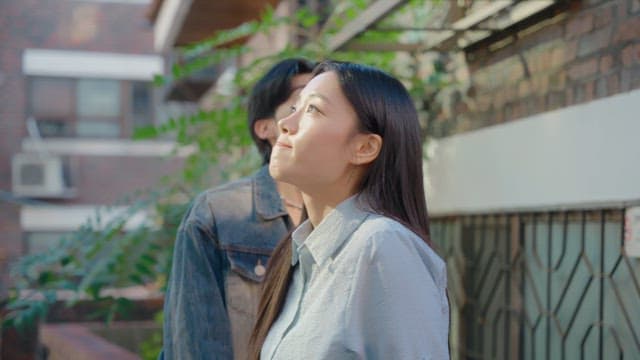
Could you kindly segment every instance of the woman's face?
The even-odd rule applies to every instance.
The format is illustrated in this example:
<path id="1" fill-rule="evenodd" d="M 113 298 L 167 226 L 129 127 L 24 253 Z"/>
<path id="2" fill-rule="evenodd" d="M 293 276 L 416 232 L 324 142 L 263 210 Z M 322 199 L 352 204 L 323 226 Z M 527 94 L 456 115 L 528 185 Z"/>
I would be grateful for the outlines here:
<path id="1" fill-rule="evenodd" d="M 353 140 L 357 130 L 357 117 L 351 105 L 344 95 L 334 72 L 327 72 L 314 77 L 303 89 L 297 102 L 290 115 L 278 121 L 280 133 L 271 155 L 270 172 L 275 179 L 296 185 L 303 191 L 320 187 L 324 189 L 343 183 L 349 173 L 353 150 Z"/>

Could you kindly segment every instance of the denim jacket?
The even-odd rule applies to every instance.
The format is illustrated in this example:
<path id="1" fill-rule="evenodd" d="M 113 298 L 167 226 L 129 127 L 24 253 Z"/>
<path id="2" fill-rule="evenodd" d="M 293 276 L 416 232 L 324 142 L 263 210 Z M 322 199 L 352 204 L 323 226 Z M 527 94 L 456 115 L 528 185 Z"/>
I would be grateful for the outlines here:
<path id="1" fill-rule="evenodd" d="M 263 279 L 268 258 L 278 241 L 284 237 L 291 226 L 287 212 L 283 207 L 273 180 L 265 166 L 252 176 L 204 192 L 196 198 L 182 220 L 175 242 L 172 269 L 165 297 L 162 359 L 245 359 L 248 341 L 255 319 L 258 301 L 259 284 Z"/>

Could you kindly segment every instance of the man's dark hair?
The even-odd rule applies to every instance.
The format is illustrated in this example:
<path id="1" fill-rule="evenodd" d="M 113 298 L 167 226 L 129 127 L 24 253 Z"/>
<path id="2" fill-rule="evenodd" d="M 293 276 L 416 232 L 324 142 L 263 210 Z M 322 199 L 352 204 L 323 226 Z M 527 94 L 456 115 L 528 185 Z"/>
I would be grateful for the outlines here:
<path id="1" fill-rule="evenodd" d="M 291 86 L 291 80 L 297 75 L 311 73 L 314 67 L 313 63 L 305 59 L 298 58 L 282 60 L 274 65 L 254 86 L 250 95 L 248 105 L 248 115 L 249 129 L 252 137 L 263 159 L 263 165 L 269 162 L 272 147 L 268 140 L 259 138 L 255 132 L 254 125 L 257 120 L 270 118 L 274 117 L 277 107 L 288 99 L 293 90 Z"/>

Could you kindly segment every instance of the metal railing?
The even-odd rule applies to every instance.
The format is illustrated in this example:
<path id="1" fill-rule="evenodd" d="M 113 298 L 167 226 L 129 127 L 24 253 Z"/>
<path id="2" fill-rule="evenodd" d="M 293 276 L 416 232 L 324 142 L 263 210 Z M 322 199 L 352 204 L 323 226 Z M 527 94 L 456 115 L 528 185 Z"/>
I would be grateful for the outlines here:
<path id="1" fill-rule="evenodd" d="M 452 359 L 640 359 L 640 260 L 626 256 L 623 241 L 624 209 L 572 211 L 463 216 L 432 219 L 432 238 L 439 253 L 447 260 L 451 309 L 451 339 Z"/>

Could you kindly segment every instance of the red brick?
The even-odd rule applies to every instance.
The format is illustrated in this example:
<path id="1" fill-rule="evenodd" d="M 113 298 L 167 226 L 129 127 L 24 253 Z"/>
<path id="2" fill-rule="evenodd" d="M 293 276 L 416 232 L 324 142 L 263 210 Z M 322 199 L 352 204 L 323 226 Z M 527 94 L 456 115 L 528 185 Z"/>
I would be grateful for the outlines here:
<path id="1" fill-rule="evenodd" d="M 577 53 L 578 45 L 578 40 L 568 41 L 565 47 L 564 55 L 564 59 L 565 63 L 567 63 L 575 59 Z"/>
<path id="2" fill-rule="evenodd" d="M 493 101 L 493 104 L 494 108 L 499 109 L 503 107 L 506 101 L 504 95 L 505 94 L 501 91 L 496 91 L 495 94 Z"/>
<path id="3" fill-rule="evenodd" d="M 574 91 L 573 87 L 569 86 L 565 91 L 566 105 L 567 106 L 573 105 L 574 101 Z"/>
<path id="4" fill-rule="evenodd" d="M 635 72 L 633 73 L 632 84 L 631 82 L 632 89 L 640 89 L 640 67 L 636 67 L 635 70 Z"/>
<path id="5" fill-rule="evenodd" d="M 602 77 L 596 80 L 596 97 L 598 98 L 602 98 L 607 96 L 608 94 L 607 83 L 606 78 Z"/>
<path id="6" fill-rule="evenodd" d="M 538 75 L 535 81 L 534 82 L 534 89 L 536 94 L 545 94 L 548 92 L 549 86 L 549 80 L 548 76 L 544 75 Z"/>
<path id="7" fill-rule="evenodd" d="M 522 79 L 525 73 L 524 74 L 524 69 L 521 62 L 517 61 L 510 64 L 510 71 L 509 71 L 507 79 L 509 83 L 515 83 L 521 79 Z"/>
<path id="8" fill-rule="evenodd" d="M 619 24 L 617 30 L 613 40 L 616 43 L 623 42 L 634 39 L 640 38 L 640 17 L 633 17 Z"/>
<path id="9" fill-rule="evenodd" d="M 566 72 L 564 71 L 560 71 L 556 73 L 549 76 L 549 90 L 564 90 L 564 89 L 566 85 Z"/>
<path id="10" fill-rule="evenodd" d="M 578 80 L 586 78 L 594 74 L 598 71 L 598 61 L 595 57 L 590 59 L 573 65 L 569 68 L 568 75 L 570 79 L 574 80 Z"/>
<path id="11" fill-rule="evenodd" d="M 611 23 L 613 18 L 613 6 L 606 6 L 608 7 L 603 7 L 596 9 L 596 14 L 594 22 L 594 27 L 597 29 L 602 27 Z"/>
<path id="12" fill-rule="evenodd" d="M 586 101 L 590 101 L 594 99 L 595 95 L 595 80 L 591 81 L 590 81 L 585 84 L 585 91 Z"/>
<path id="13" fill-rule="evenodd" d="M 475 100 L 476 108 L 479 111 L 486 111 L 490 109 L 491 105 L 491 96 L 488 94 L 481 94 L 483 95 L 478 95 Z"/>
<path id="14" fill-rule="evenodd" d="M 593 15 L 591 14 L 586 14 L 577 17 L 569 21 L 567 25 L 566 32 L 566 37 L 571 38 L 587 33 L 593 29 L 594 24 Z"/>
<path id="15" fill-rule="evenodd" d="M 566 106 L 566 92 L 564 91 L 555 91 L 557 92 L 552 92 L 547 95 L 547 105 L 545 109 L 546 110 L 548 111 L 560 108 Z"/>
<path id="16" fill-rule="evenodd" d="M 610 75 L 607 78 L 607 83 L 608 95 L 611 95 L 616 94 L 620 92 L 620 85 L 619 74 L 615 73 Z"/>
<path id="17" fill-rule="evenodd" d="M 552 50 L 551 49 L 550 59 L 550 63 L 549 65 L 551 69 L 554 69 L 561 66 L 565 63 L 565 48 L 563 47 L 557 47 Z"/>
<path id="18" fill-rule="evenodd" d="M 531 92 L 531 82 L 528 80 L 522 80 L 518 85 L 518 96 L 521 98 L 528 96 Z"/>
<path id="19" fill-rule="evenodd" d="M 605 55 L 601 57 L 600 62 L 600 72 L 604 74 L 609 72 L 613 66 L 613 57 L 610 55 Z"/>
<path id="20" fill-rule="evenodd" d="M 587 82 L 576 86 L 575 91 L 575 103 L 580 103 L 587 102 L 593 100 L 595 92 L 595 81 L 589 81 Z"/>
<path id="21" fill-rule="evenodd" d="M 640 87 L 640 66 L 634 66 L 636 67 L 623 68 L 621 71 L 621 79 L 620 90 L 623 92 L 627 91 L 634 90 Z"/>
<path id="22" fill-rule="evenodd" d="M 587 55 L 604 48 L 610 44 L 612 29 L 611 27 L 607 27 L 600 30 L 587 34 L 583 35 L 580 39 L 578 45 L 578 51 L 577 55 L 580 57 Z"/>
<path id="23" fill-rule="evenodd" d="M 621 57 L 622 63 L 624 67 L 629 67 L 640 62 L 640 43 L 636 44 L 630 44 L 623 49 L 621 53 Z"/>

